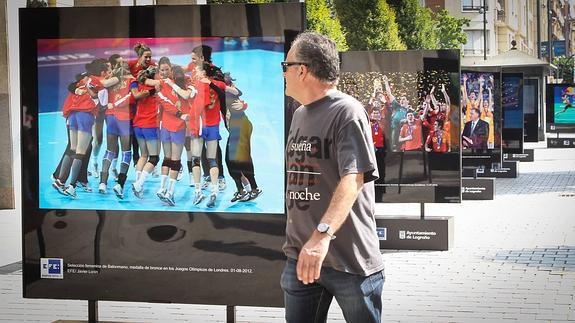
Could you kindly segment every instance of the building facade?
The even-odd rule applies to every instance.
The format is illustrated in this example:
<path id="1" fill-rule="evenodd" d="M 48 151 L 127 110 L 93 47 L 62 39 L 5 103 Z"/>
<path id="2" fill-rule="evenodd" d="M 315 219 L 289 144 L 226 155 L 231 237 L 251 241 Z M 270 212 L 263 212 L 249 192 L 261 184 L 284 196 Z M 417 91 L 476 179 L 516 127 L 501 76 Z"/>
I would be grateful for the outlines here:
<path id="1" fill-rule="evenodd" d="M 509 50 L 514 39 L 517 43 L 516 49 L 538 58 L 538 43 L 541 42 L 543 50 L 542 57 L 546 56 L 547 41 L 550 35 L 554 42 L 556 56 L 570 55 L 575 53 L 575 36 L 573 32 L 574 0 L 424 0 L 423 4 L 435 12 L 442 9 L 447 9 L 451 15 L 460 18 L 466 18 L 470 20 L 470 25 L 463 28 L 468 37 L 468 42 L 463 48 L 465 56 L 484 56 L 484 34 L 486 39 L 486 53 L 488 57 L 495 56 Z M 484 3 L 487 8 L 484 16 L 483 10 Z M 551 29 L 547 22 L 551 20 Z M 484 27 L 484 17 L 486 22 Z"/>

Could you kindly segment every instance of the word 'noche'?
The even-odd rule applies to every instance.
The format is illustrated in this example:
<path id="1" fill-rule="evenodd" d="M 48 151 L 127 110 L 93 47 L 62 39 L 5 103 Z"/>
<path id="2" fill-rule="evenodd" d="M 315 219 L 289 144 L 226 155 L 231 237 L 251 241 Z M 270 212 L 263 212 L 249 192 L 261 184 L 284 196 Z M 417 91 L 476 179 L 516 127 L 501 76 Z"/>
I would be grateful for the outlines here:
<path id="1" fill-rule="evenodd" d="M 288 191 L 287 194 L 287 198 L 291 200 L 297 200 L 314 201 L 318 201 L 322 198 L 319 192 L 314 192 L 316 193 L 309 192 L 307 187 L 302 191 Z"/>

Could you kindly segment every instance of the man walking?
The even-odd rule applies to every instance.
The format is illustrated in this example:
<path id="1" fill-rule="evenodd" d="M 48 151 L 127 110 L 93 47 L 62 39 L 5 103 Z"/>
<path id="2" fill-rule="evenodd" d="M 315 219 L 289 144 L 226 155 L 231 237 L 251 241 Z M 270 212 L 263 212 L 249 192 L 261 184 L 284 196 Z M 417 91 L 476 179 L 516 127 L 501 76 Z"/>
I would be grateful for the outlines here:
<path id="1" fill-rule="evenodd" d="M 374 181 L 378 176 L 370 124 L 365 110 L 358 101 L 336 89 L 339 73 L 339 58 L 334 42 L 317 33 L 305 32 L 296 38 L 282 65 L 286 84 L 286 94 L 302 104 L 294 113 L 288 137 L 286 152 L 286 164 L 288 175 L 286 199 L 288 213 L 284 251 L 288 258 L 281 280 L 285 301 L 287 322 L 325 322 L 331 301 L 335 297 L 343 311 L 346 322 L 381 322 L 381 295 L 384 281 L 383 262 L 379 249 L 374 214 Z"/>

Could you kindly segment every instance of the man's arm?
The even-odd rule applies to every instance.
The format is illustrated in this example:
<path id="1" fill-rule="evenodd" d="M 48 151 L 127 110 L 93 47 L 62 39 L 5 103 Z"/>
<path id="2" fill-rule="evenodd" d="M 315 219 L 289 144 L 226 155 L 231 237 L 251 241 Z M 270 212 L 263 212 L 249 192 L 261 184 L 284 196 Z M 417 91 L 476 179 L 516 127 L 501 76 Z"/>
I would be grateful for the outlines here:
<path id="1" fill-rule="evenodd" d="M 357 174 L 348 174 L 342 177 L 336 188 L 329 205 L 320 222 L 325 223 L 329 225 L 335 234 L 347 218 L 352 207 L 356 200 L 358 195 L 362 188 L 364 183 L 364 173 Z M 328 252 L 331 236 L 325 233 L 321 233 L 314 228 L 312 235 L 303 247 L 299 254 L 297 264 L 297 275 L 299 280 L 306 284 L 312 283 L 319 278 L 322 264 Z"/>

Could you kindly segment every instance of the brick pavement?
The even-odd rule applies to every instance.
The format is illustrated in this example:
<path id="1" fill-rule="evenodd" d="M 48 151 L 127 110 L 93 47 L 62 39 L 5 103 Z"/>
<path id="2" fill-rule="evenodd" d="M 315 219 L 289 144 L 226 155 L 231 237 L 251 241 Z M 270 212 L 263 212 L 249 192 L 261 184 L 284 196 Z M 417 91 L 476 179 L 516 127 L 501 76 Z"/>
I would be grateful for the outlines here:
<path id="1" fill-rule="evenodd" d="M 516 179 L 496 179 L 496 198 L 492 201 L 465 201 L 461 204 L 426 205 L 426 215 L 455 216 L 455 245 L 451 250 L 443 252 L 417 251 L 385 251 L 386 267 L 386 280 L 383 297 L 384 322 L 575 322 L 575 215 L 575 152 L 567 150 L 537 148 L 535 163 L 522 163 L 519 168 L 520 176 Z M 21 278 L 18 265 L 0 268 L 0 322 L 49 322 L 57 320 L 86 320 L 86 301 L 67 301 L 28 299 L 21 299 Z M 225 322 L 225 306 L 100 302 L 99 307 L 100 318 L 105 321 L 130 322 Z M 283 322 L 283 309 L 271 308 L 238 307 L 237 322 Z M 386 205 L 378 205 L 378 213 L 403 215 L 408 214 L 416 215 L 420 205 Z M 329 322 L 345 322 L 340 310 L 335 304 L 330 311 Z"/>

